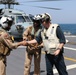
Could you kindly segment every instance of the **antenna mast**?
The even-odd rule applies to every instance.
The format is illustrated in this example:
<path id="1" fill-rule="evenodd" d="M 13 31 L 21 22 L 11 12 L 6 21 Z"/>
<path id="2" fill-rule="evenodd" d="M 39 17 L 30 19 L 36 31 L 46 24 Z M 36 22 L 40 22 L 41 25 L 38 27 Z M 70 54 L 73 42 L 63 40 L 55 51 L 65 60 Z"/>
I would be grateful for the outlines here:
<path id="1" fill-rule="evenodd" d="M 19 2 L 17 2 L 14 0 L 0 0 L 0 4 L 2 4 L 6 6 L 4 7 L 9 9 L 12 8 L 12 4 L 14 8 L 14 5 L 19 5 Z"/>

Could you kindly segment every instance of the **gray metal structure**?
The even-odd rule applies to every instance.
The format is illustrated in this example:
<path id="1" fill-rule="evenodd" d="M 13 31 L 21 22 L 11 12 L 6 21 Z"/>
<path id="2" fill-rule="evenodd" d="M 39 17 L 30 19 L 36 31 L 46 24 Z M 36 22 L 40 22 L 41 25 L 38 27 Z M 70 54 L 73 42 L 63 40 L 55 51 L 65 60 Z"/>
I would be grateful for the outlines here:
<path id="1" fill-rule="evenodd" d="M 9 33 L 15 37 L 13 38 L 22 38 L 22 34 L 25 29 L 29 26 L 33 24 L 32 20 L 30 19 L 34 16 L 30 15 L 28 15 L 22 11 L 13 9 L 14 7 L 14 5 L 19 5 L 19 2 L 16 2 L 16 0 L 0 0 L 0 4 L 1 4 L 5 5 L 5 9 L 0 9 L 0 18 L 5 15 L 6 16 L 10 16 L 14 18 L 14 22 L 13 25 L 10 30 Z M 39 2 L 52 1 L 63 1 L 61 0 L 37 0 L 33 1 L 34 0 L 30 1 L 26 1 L 23 3 L 34 2 Z M 58 8 L 44 7 L 40 6 L 32 6 L 35 7 L 48 9 L 59 10 L 61 9 Z"/>
<path id="2" fill-rule="evenodd" d="M 4 4 L 5 6 L 5 8 L 1 9 L 0 10 L 0 18 L 3 16 L 8 16 L 13 17 L 14 21 L 12 26 L 10 30 L 9 29 L 9 33 L 13 36 L 15 37 L 13 38 L 22 38 L 22 35 L 25 29 L 29 26 L 33 24 L 33 23 L 29 15 L 30 14 L 27 14 L 24 12 L 20 10 L 16 10 L 11 7 L 11 5 L 16 5 L 14 4 L 18 5 L 20 3 L 16 2 L 14 1 L 16 0 L 9 0 L 11 1 L 7 0 L 1 0 L 0 3 L 0 4 Z M 6 6 L 7 4 L 7 8 Z"/>

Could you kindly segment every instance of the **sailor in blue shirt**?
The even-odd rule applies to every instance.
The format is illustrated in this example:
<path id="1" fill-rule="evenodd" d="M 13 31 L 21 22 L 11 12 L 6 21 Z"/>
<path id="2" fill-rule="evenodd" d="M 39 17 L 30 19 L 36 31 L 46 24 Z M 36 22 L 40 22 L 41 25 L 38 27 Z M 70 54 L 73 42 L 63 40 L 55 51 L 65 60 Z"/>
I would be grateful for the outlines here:
<path id="1" fill-rule="evenodd" d="M 23 41 L 23 45 L 26 45 L 26 43 L 29 44 L 38 42 L 39 44 L 42 40 L 44 48 L 46 49 L 45 52 L 45 56 L 46 66 L 47 74 L 45 75 L 54 75 L 53 72 L 53 68 L 54 64 L 55 66 L 58 71 L 59 75 L 68 75 L 67 71 L 66 70 L 66 66 L 64 60 L 63 52 L 64 48 L 63 49 L 65 42 L 66 44 L 64 35 L 59 25 L 57 24 L 52 24 L 50 20 L 51 20 L 51 16 L 49 14 L 45 13 L 41 15 L 42 19 L 41 22 L 42 20 L 42 24 L 44 27 L 37 37 L 36 38 L 36 39 L 30 41 L 24 42 L 26 41 Z"/>

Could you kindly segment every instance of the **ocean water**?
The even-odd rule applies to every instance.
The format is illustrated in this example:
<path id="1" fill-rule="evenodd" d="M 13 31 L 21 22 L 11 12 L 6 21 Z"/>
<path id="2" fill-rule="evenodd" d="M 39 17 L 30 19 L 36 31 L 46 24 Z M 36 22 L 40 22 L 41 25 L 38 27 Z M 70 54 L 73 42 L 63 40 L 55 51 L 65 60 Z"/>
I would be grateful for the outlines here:
<path id="1" fill-rule="evenodd" d="M 76 35 L 76 24 L 59 24 L 61 28 L 65 35 L 66 34 Z"/>

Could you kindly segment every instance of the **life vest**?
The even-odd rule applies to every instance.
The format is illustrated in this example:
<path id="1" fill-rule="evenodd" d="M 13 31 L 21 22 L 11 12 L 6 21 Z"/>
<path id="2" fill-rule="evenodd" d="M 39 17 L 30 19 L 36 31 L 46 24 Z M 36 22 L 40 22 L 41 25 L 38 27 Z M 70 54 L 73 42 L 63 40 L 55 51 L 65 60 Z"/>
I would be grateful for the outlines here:
<path id="1" fill-rule="evenodd" d="M 12 50 L 6 45 L 3 39 L 0 39 L 0 55 L 5 55 L 6 56 L 7 55 L 8 56 Z M 0 29 L 0 36 L 4 33 L 2 32 L 6 33 L 7 32 L 3 29 Z M 9 36 L 9 38 L 10 38 L 10 37 Z"/>
<path id="2" fill-rule="evenodd" d="M 47 51 L 48 54 L 53 54 L 55 52 L 59 45 L 59 40 L 56 35 L 56 30 L 58 26 L 58 24 L 51 24 L 49 28 L 46 30 L 45 27 L 41 33 L 41 35 L 43 42 L 44 46 L 44 50 Z"/>

